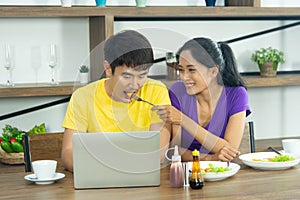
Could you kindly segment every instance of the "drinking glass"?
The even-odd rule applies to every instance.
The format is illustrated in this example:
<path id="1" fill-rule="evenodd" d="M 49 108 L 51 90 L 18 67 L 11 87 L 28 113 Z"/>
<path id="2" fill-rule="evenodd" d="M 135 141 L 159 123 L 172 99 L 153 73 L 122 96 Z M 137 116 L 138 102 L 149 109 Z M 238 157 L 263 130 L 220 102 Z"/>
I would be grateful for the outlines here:
<path id="1" fill-rule="evenodd" d="M 51 85 L 55 85 L 59 83 L 55 80 L 55 68 L 57 64 L 57 57 L 56 46 L 55 44 L 51 44 L 50 47 L 50 51 L 49 66 L 51 69 L 51 79 L 50 83 Z"/>
<path id="2" fill-rule="evenodd" d="M 3 84 L 8 87 L 9 87 L 14 85 L 12 81 L 12 61 L 10 45 L 6 44 L 4 47 L 4 67 L 7 71 L 7 79 L 5 83 Z"/>

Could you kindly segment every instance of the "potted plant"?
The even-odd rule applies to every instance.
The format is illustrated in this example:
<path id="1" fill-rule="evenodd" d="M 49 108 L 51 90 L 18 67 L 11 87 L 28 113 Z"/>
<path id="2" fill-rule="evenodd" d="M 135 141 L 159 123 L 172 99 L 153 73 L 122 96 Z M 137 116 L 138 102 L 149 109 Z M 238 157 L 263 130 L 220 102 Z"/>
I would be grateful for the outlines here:
<path id="1" fill-rule="evenodd" d="M 89 68 L 85 65 L 81 65 L 79 69 L 80 75 L 80 83 L 84 84 L 88 83 L 89 79 Z"/>
<path id="2" fill-rule="evenodd" d="M 269 47 L 267 48 L 262 48 L 254 52 L 251 57 L 251 60 L 257 63 L 260 70 L 260 75 L 263 77 L 272 77 L 276 76 L 279 62 L 280 63 L 284 63 L 285 61 L 283 52 L 273 48 Z"/>

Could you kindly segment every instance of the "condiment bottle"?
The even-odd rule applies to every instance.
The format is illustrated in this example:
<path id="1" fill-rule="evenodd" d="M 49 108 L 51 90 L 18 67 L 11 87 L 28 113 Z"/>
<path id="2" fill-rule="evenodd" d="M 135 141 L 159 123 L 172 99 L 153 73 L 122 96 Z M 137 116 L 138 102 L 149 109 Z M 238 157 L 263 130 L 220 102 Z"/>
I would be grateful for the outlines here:
<path id="1" fill-rule="evenodd" d="M 181 157 L 178 152 L 178 146 L 176 145 L 174 149 L 174 155 L 172 157 L 172 162 L 170 168 L 170 181 L 171 187 L 177 187 L 175 188 L 182 187 L 183 187 L 183 169 L 181 161 Z"/>
<path id="2" fill-rule="evenodd" d="M 199 151 L 195 149 L 192 153 L 193 159 L 192 167 L 192 171 L 189 178 L 189 183 L 191 188 L 194 189 L 201 189 L 204 185 L 204 181 L 203 177 L 201 173 L 200 166 L 200 160 L 199 162 L 200 155 Z"/>

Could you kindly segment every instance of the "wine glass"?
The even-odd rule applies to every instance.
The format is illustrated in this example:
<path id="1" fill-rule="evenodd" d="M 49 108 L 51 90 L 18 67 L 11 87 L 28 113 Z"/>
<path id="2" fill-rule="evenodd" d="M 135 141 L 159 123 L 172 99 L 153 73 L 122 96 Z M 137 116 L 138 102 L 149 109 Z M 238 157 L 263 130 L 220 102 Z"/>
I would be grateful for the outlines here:
<path id="1" fill-rule="evenodd" d="M 49 66 L 51 69 L 51 79 L 50 83 L 51 85 L 55 85 L 59 83 L 55 80 L 55 68 L 57 64 L 57 57 L 56 46 L 55 44 L 51 44 L 50 47 L 50 51 Z"/>
<path id="2" fill-rule="evenodd" d="M 7 71 L 7 79 L 4 85 L 9 87 L 14 85 L 12 81 L 12 76 L 11 72 L 12 66 L 12 59 L 11 54 L 10 45 L 6 44 L 4 47 L 4 67 Z"/>

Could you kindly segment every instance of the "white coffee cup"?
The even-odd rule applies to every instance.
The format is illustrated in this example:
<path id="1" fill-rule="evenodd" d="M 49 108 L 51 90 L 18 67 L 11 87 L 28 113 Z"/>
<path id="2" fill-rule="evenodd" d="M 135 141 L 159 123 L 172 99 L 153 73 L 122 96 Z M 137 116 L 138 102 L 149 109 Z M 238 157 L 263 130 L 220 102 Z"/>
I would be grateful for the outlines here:
<path id="1" fill-rule="evenodd" d="M 300 157 L 300 139 L 283 139 L 282 141 L 282 145 L 285 153 L 287 153 L 291 154 L 291 155 L 296 157 Z"/>
<path id="2" fill-rule="evenodd" d="M 57 161 L 53 160 L 37 160 L 32 162 L 32 167 L 35 174 L 37 178 L 37 179 L 42 180 L 47 180 L 53 178 L 55 174 L 57 165 Z"/>

